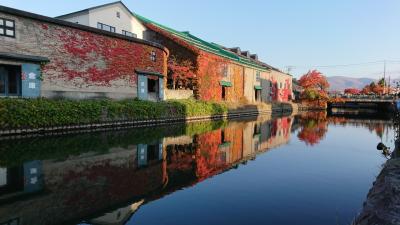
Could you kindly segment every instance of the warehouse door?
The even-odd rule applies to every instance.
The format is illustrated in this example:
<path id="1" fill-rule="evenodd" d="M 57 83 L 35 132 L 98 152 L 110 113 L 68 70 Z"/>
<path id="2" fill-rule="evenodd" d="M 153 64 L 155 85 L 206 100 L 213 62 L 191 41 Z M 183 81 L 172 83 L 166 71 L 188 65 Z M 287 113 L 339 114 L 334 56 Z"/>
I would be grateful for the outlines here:
<path id="1" fill-rule="evenodd" d="M 138 96 L 139 100 L 148 100 L 148 81 L 147 76 L 138 74 Z"/>

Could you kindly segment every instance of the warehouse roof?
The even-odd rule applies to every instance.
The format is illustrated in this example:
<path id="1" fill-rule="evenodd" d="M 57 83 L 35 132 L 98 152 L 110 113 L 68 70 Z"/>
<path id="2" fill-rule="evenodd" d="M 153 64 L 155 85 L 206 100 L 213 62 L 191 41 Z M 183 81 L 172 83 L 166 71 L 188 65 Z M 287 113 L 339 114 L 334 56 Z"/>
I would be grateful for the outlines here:
<path id="1" fill-rule="evenodd" d="M 249 58 L 242 56 L 240 56 L 230 51 L 223 48 L 223 46 L 210 42 L 208 42 L 191 34 L 188 32 L 181 32 L 176 30 L 160 24 L 144 17 L 137 14 L 132 14 L 137 18 L 145 24 L 150 24 L 155 26 L 171 34 L 176 37 L 177 37 L 190 44 L 202 50 L 237 62 L 244 65 L 256 68 L 260 70 L 267 70 L 272 69 L 260 64 Z"/>

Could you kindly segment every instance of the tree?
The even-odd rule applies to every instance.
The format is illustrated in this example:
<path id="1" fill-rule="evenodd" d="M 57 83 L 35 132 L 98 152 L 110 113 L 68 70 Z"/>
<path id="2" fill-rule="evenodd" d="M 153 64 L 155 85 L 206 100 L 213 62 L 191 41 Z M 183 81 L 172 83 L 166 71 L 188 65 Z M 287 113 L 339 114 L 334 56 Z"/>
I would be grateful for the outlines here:
<path id="1" fill-rule="evenodd" d="M 314 101 L 317 100 L 328 100 L 329 98 L 327 90 L 329 88 L 329 84 L 325 76 L 320 72 L 316 70 L 311 70 L 313 71 L 310 71 L 299 79 L 299 84 L 304 90 L 301 95 L 301 98 L 308 100 Z"/>
<path id="2" fill-rule="evenodd" d="M 345 94 L 356 95 L 360 94 L 362 91 L 356 88 L 348 88 L 344 90 L 344 92 Z"/>
<path id="3" fill-rule="evenodd" d="M 370 87 L 370 85 L 366 85 L 361 91 L 362 94 L 370 94 L 372 91 Z"/>
<path id="4" fill-rule="evenodd" d="M 191 61 L 187 60 L 180 61 L 175 58 L 176 57 L 171 57 L 168 62 L 168 78 L 172 83 L 169 84 L 171 89 L 179 89 L 184 88 L 184 89 L 188 88 L 192 88 L 192 81 L 195 76 L 195 67 L 193 66 Z"/>
<path id="5" fill-rule="evenodd" d="M 386 82 L 384 78 L 383 78 L 378 81 L 378 85 L 382 87 L 386 86 Z"/>
<path id="6" fill-rule="evenodd" d="M 385 82 L 382 78 L 377 84 L 374 82 L 370 83 L 370 84 L 365 86 L 362 90 L 361 93 L 364 94 L 371 94 L 371 93 L 380 95 L 384 93 L 384 88 L 385 90 L 384 84 L 385 86 Z"/>
<path id="7" fill-rule="evenodd" d="M 326 91 L 329 87 L 330 86 L 325 76 L 320 72 L 316 70 L 311 70 L 313 71 L 310 71 L 306 74 L 301 77 L 299 81 L 300 86 L 301 86 L 305 89 L 314 89 L 319 90 Z"/>

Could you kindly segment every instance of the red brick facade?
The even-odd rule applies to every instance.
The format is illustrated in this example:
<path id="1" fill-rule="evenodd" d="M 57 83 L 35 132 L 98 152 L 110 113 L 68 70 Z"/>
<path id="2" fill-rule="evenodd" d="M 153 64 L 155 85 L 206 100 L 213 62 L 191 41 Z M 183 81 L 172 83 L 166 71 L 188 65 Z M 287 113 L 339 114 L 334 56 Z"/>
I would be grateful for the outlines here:
<path id="1" fill-rule="evenodd" d="M 51 18 L 19 11 L 8 9 L 0 11 L 0 17 L 15 21 L 15 38 L 0 36 L 0 52 L 45 57 L 49 59 L 48 63 L 42 65 L 41 78 L 42 82 L 42 96 L 47 97 L 56 92 L 62 93 L 66 92 L 83 94 L 81 93 L 117 93 L 118 97 L 135 97 L 137 90 L 137 75 L 135 71 L 151 72 L 166 75 L 167 69 L 168 50 L 158 44 L 128 37 L 68 22 L 56 20 Z M 150 56 L 155 53 L 155 62 Z M 14 60 L 13 64 L 23 63 Z M 9 62 L 0 62 L 4 64 Z"/>

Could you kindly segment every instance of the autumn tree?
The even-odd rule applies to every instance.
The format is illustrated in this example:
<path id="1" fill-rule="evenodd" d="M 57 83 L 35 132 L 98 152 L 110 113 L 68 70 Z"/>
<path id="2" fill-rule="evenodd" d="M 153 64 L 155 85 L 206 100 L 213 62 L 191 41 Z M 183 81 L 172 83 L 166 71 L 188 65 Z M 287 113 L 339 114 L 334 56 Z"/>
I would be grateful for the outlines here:
<path id="1" fill-rule="evenodd" d="M 370 85 L 366 85 L 361 91 L 362 94 L 368 94 L 372 93 L 372 91 Z"/>
<path id="2" fill-rule="evenodd" d="M 310 71 L 299 79 L 299 84 L 304 90 L 301 96 L 303 99 L 315 101 L 313 100 L 325 100 L 329 99 L 327 89 L 328 91 L 329 85 L 330 86 L 325 76 L 320 72 L 316 70 L 311 70 L 313 71 Z"/>
<path id="3" fill-rule="evenodd" d="M 193 83 L 193 79 L 195 76 L 195 68 L 190 60 L 179 60 L 174 57 L 171 57 L 168 62 L 168 77 L 169 83 L 168 81 L 169 88 L 174 89 L 192 89 Z"/>
<path id="4" fill-rule="evenodd" d="M 360 90 L 356 88 L 348 88 L 344 90 L 344 93 L 347 94 L 353 95 L 357 95 L 361 93 L 361 90 Z"/>
<path id="5" fill-rule="evenodd" d="M 376 94 L 380 95 L 385 93 L 385 89 L 388 90 L 388 88 L 385 88 L 385 83 L 384 78 L 377 82 L 379 83 L 372 82 L 368 85 L 367 85 L 362 89 L 361 93 L 366 94 Z"/>

